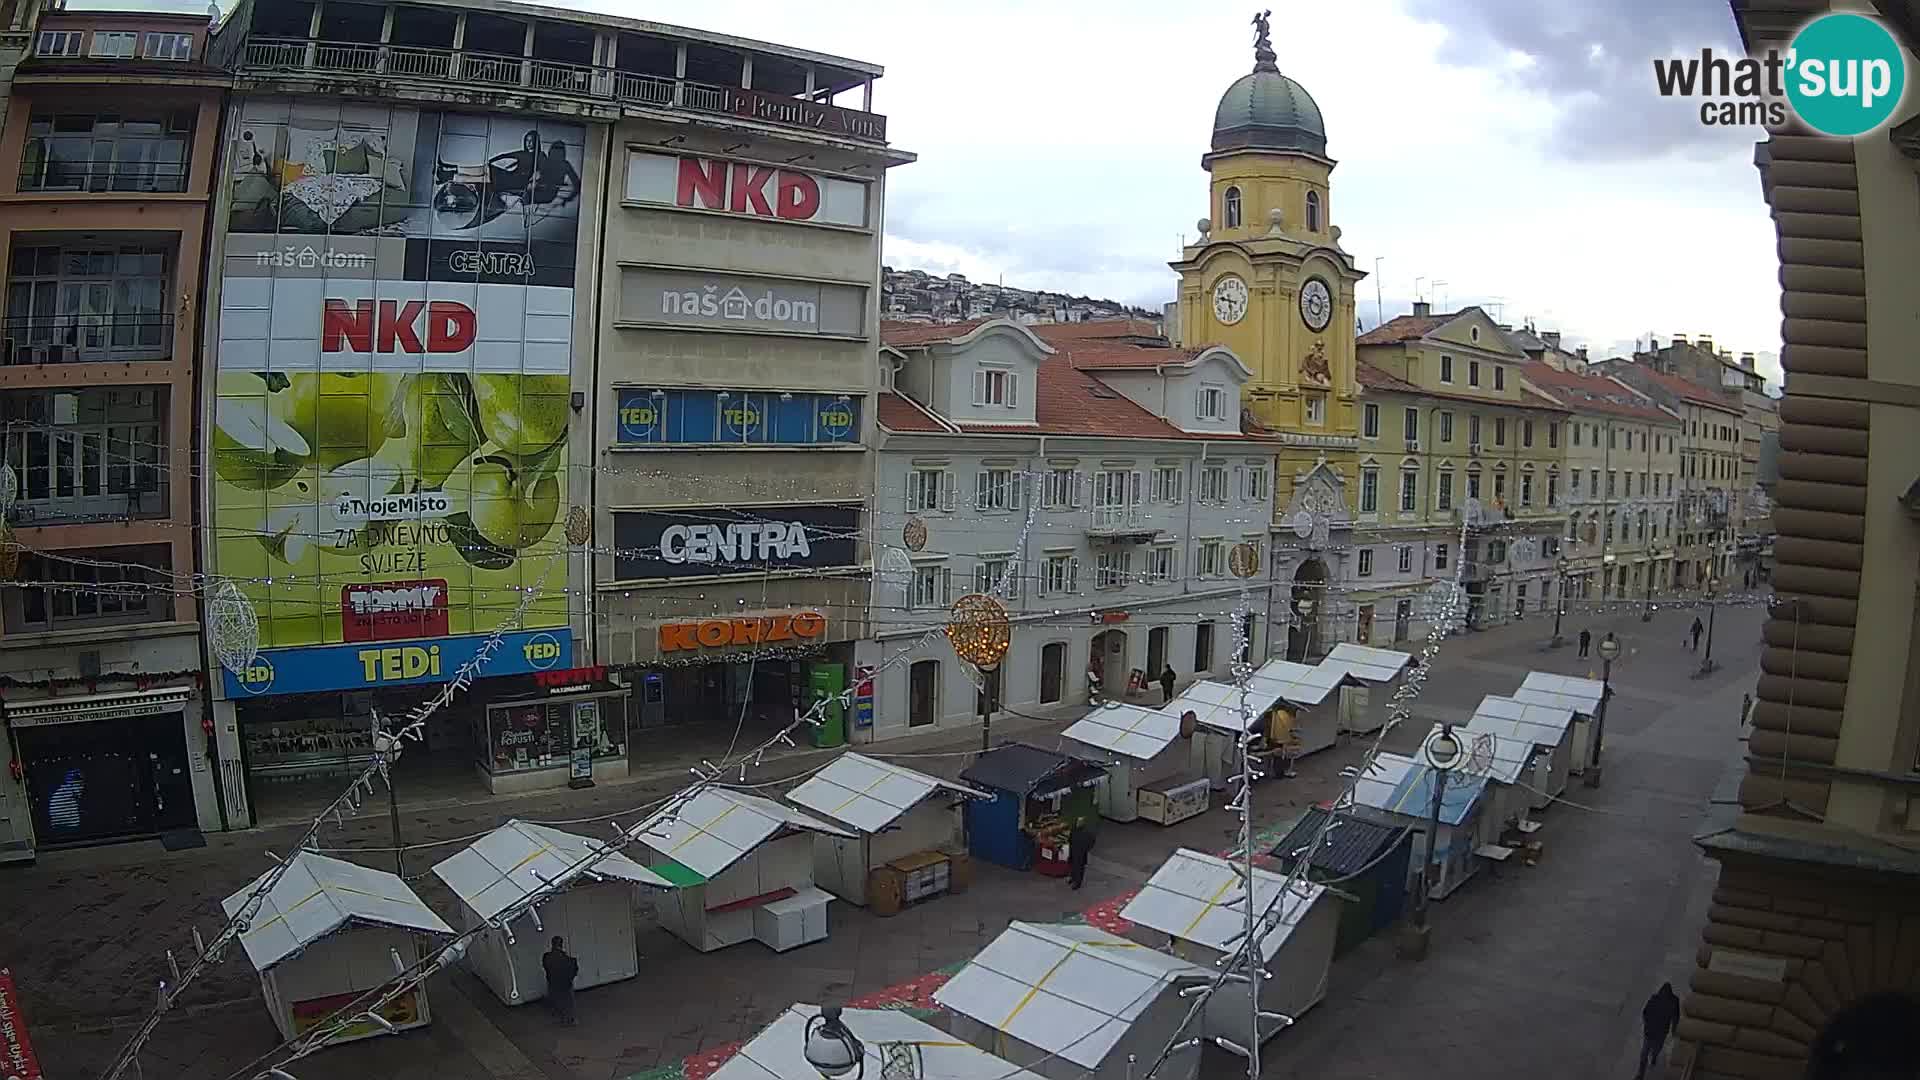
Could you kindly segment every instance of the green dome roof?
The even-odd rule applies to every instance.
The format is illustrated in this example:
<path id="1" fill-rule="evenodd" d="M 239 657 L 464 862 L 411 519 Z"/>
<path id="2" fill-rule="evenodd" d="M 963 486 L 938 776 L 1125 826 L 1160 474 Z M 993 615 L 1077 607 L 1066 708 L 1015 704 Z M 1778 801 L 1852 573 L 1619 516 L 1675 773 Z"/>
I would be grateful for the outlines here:
<path id="1" fill-rule="evenodd" d="M 1304 152 L 1322 157 L 1326 156 L 1326 133 L 1320 109 L 1302 85 L 1279 72 L 1270 62 L 1261 62 L 1254 71 L 1233 83 L 1221 98 L 1216 113 L 1212 141 L 1213 151 L 1248 149 Z"/>

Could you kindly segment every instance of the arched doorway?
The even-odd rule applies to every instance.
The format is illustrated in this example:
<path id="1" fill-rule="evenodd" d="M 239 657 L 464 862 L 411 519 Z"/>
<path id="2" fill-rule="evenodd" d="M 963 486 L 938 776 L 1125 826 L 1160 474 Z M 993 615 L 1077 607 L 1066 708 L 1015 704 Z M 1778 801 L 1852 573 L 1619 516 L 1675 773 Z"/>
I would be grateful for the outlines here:
<path id="1" fill-rule="evenodd" d="M 1920 997 L 1905 992 L 1889 991 L 1864 996 L 1833 1014 L 1810 1047 L 1808 1077 L 1812 1080 L 1831 1078 L 1913 1076 L 1916 1061 L 1920 1061 Z"/>
<path id="2" fill-rule="evenodd" d="M 1316 557 L 1302 562 L 1295 571 L 1288 608 L 1292 617 L 1287 640 L 1286 659 L 1304 664 L 1316 647 L 1325 650 L 1320 628 L 1325 614 L 1328 574 L 1326 565 Z"/>
<path id="3" fill-rule="evenodd" d="M 1124 700 L 1128 689 L 1128 682 L 1131 672 L 1128 661 L 1129 644 L 1127 631 L 1116 628 L 1109 628 L 1094 635 L 1090 645 L 1089 671 L 1099 677 L 1102 690 L 1112 700 Z"/>

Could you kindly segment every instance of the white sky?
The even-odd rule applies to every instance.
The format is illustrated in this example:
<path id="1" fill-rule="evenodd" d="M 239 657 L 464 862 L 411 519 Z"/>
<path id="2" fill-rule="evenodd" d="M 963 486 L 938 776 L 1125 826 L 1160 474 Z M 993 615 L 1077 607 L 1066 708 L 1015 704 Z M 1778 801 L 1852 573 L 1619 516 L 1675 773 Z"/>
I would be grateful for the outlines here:
<path id="1" fill-rule="evenodd" d="M 1710 333 L 1721 347 L 1762 352 L 1762 368 L 1777 379 L 1779 308 L 1774 236 L 1751 161 L 1753 132 L 1702 129 L 1690 104 L 1654 94 L 1651 57 L 1737 46 L 1724 0 L 1344 0 L 1274 7 L 1273 36 L 1281 70 L 1305 84 L 1324 112 L 1335 169 L 1330 214 L 1360 268 L 1379 273 L 1386 317 L 1405 311 L 1417 285 L 1445 305 L 1496 304 L 1504 322 L 1531 320 L 1605 356 L 1624 352 L 1637 336 Z M 920 159 L 890 173 L 886 262 L 1156 306 L 1172 297 L 1175 277 L 1165 264 L 1207 209 L 1207 178 L 1200 166 L 1220 92 L 1252 66 L 1249 3 L 1129 0 L 973 1 L 963 5 L 842 0 L 827 5 L 708 0 L 693 6 L 656 0 L 582 0 L 578 6 L 805 47 L 885 65 L 874 108 L 888 116 L 891 142 Z M 190 2 L 74 0 L 72 7 L 153 6 L 197 10 Z M 1373 325 L 1375 281 L 1360 283 L 1363 319 Z"/>

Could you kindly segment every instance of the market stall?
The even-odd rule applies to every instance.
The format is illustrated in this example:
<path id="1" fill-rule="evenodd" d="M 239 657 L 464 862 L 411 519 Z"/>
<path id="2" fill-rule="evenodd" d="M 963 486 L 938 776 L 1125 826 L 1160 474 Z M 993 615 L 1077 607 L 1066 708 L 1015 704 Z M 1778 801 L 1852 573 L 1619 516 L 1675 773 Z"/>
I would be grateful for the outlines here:
<path id="1" fill-rule="evenodd" d="M 1591 760 L 1595 722 L 1606 685 L 1599 680 L 1581 678 L 1534 671 L 1528 674 L 1520 687 L 1510 696 L 1517 701 L 1571 710 L 1574 714 L 1569 770 L 1573 774 L 1583 774 Z"/>
<path id="2" fill-rule="evenodd" d="M 1283 872 L 1292 873 L 1300 860 L 1307 859 L 1306 879 L 1317 882 L 1333 881 L 1347 900 L 1342 904 L 1334 955 L 1338 957 L 1401 917 L 1408 891 L 1409 869 L 1414 837 L 1411 828 L 1390 826 L 1343 815 L 1336 826 L 1329 827 L 1330 807 L 1311 807 L 1271 852 Z"/>
<path id="3" fill-rule="evenodd" d="M 1409 653 L 1350 643 L 1341 643 L 1334 646 L 1318 666 L 1324 668 L 1341 667 L 1364 685 L 1349 685 L 1341 687 L 1339 711 L 1342 732 L 1375 733 L 1386 721 L 1389 701 L 1377 701 L 1373 689 L 1394 683 L 1413 665 L 1413 656 Z"/>
<path id="4" fill-rule="evenodd" d="M 409 969 L 421 959 L 418 934 L 450 934 L 454 932 L 397 875 L 303 850 L 294 854 L 241 935 L 239 941 L 259 975 L 265 1002 L 282 1038 L 295 1039 L 369 991 L 384 986 L 396 976 L 396 965 Z M 430 1019 L 424 985 L 396 998 L 378 1011 L 386 1026 L 366 1021 L 347 1028 L 329 1042 L 333 1044 L 425 1026 Z M 221 902 L 229 919 L 241 911 L 267 874 Z"/>
<path id="5" fill-rule="evenodd" d="M 1177 992 L 1181 985 L 1211 981 L 1213 971 L 1084 924 L 1037 924 L 1015 921 L 934 993 L 934 1001 L 952 1014 L 952 1033 L 973 1045 L 1054 1080 L 1139 1080 L 1143 1064 L 1158 1060 L 1190 1006 Z M 1195 1051 L 1168 1056 L 1155 1075 L 1160 1080 L 1194 1080 L 1201 1055 Z"/>
<path id="6" fill-rule="evenodd" d="M 1528 818 L 1536 800 L 1535 791 L 1544 790 L 1551 777 L 1551 753 L 1535 743 L 1529 727 L 1501 716 L 1476 714 L 1477 722 L 1459 730 L 1468 748 L 1468 764 L 1462 766 L 1487 780 L 1485 812 L 1502 838 L 1511 833 L 1527 835 L 1539 829 L 1539 823 Z"/>
<path id="7" fill-rule="evenodd" d="M 1430 826 L 1434 796 L 1434 770 L 1424 763 L 1397 754 L 1379 753 L 1372 768 L 1357 779 L 1354 790 L 1355 816 L 1397 829 L 1410 829 L 1415 834 L 1413 854 L 1408 870 L 1408 887 L 1417 891 L 1421 862 L 1427 851 L 1424 834 Z M 1491 856 L 1478 853 L 1499 840 L 1497 825 L 1485 811 L 1485 778 L 1455 769 L 1446 779 L 1437 834 L 1432 851 L 1435 874 L 1429 884 L 1428 896 L 1441 900 L 1480 870 L 1482 862 Z"/>
<path id="8" fill-rule="evenodd" d="M 859 1041 L 864 1061 L 849 1072 L 879 1080 L 1039 1080 L 1038 1076 L 963 1041 L 899 1009 L 842 1008 L 837 1015 L 838 1022 Z M 818 1030 L 822 1009 L 816 1005 L 794 1004 L 745 1044 L 710 1076 L 710 1080 L 821 1080 L 822 1073 L 806 1060 L 805 1051 L 810 1026 Z"/>
<path id="9" fill-rule="evenodd" d="M 528 919 L 484 931 L 470 942 L 464 963 L 508 1006 L 544 999 L 547 989 L 542 959 L 552 936 L 562 936 L 579 966 L 573 988 L 584 989 L 637 976 L 638 964 L 633 917 L 635 885 L 663 891 L 672 887 L 667 879 L 614 850 L 593 863 L 592 876 L 579 875 L 574 883 L 541 903 Z M 514 819 L 431 868 L 460 901 L 465 930 L 493 922 L 500 914 L 612 845 L 534 823 Z"/>
<path id="10" fill-rule="evenodd" d="M 1544 751 L 1544 767 L 1535 765 L 1520 782 L 1527 787 L 1532 797 L 1531 807 L 1543 809 L 1566 790 L 1571 765 L 1573 711 L 1564 707 L 1526 703 L 1498 695 L 1487 695 L 1480 704 L 1466 727 L 1470 731 L 1483 731 L 1513 739 L 1529 739 Z"/>
<path id="11" fill-rule="evenodd" d="M 853 838 L 821 833 L 813 834 L 814 883 L 842 899 L 865 907 L 871 899 L 877 912 L 888 915 L 903 905 L 955 888 L 954 859 L 965 859 L 961 804 L 969 798 L 991 799 L 989 793 L 849 751 L 787 793 L 787 800 L 850 829 Z"/>
<path id="12" fill-rule="evenodd" d="M 1278 745 L 1284 745 L 1289 756 L 1297 759 L 1334 746 L 1342 729 L 1341 694 L 1348 689 L 1364 689 L 1367 684 L 1342 665 L 1322 664 L 1311 666 L 1276 658 L 1265 663 L 1249 677 L 1249 687 L 1288 704 L 1275 718 L 1276 730 L 1268 736 Z"/>
<path id="13" fill-rule="evenodd" d="M 854 832 L 765 798 L 725 788 L 707 787 L 686 802 L 669 805 L 629 832 L 652 852 L 651 868 L 676 887 L 659 898 L 657 912 L 661 926 L 704 953 L 755 938 L 778 952 L 827 937 L 827 907 L 833 896 L 814 885 L 813 833 L 853 839 Z"/>
<path id="14" fill-rule="evenodd" d="M 1240 868 L 1219 857 L 1184 848 L 1175 851 L 1120 913 L 1134 925 L 1168 935 L 1172 953 L 1209 969 L 1237 950 L 1248 925 Z M 1296 1020 L 1324 997 L 1338 929 L 1340 905 L 1323 886 L 1254 868 L 1251 907 L 1271 928 L 1261 940 L 1262 965 L 1272 977 L 1259 983 L 1258 1009 Z M 1251 1044 L 1252 1013 L 1244 984 L 1225 984 L 1208 999 L 1204 1015 L 1204 1034 L 1225 1038 L 1243 1047 Z M 1284 1028 L 1284 1021 L 1263 1021 L 1257 1038 L 1263 1043 Z"/>
<path id="15" fill-rule="evenodd" d="M 992 794 L 992 799 L 968 801 L 964 809 L 969 851 L 974 857 L 1017 870 L 1035 868 L 1056 877 L 1067 873 L 1067 836 L 1075 824 L 1096 819 L 1095 789 L 1106 768 L 1068 755 L 1020 743 L 1006 743 L 983 753 L 959 775 L 963 782 Z"/>
<path id="16" fill-rule="evenodd" d="M 1107 774 L 1096 787 L 1096 804 L 1101 816 L 1123 823 L 1144 816 L 1166 826 L 1206 810 L 1208 782 L 1185 775 L 1189 755 L 1181 745 L 1182 725 L 1179 714 L 1113 702 L 1096 708 L 1063 731 L 1064 750 L 1107 765 Z"/>
<path id="17" fill-rule="evenodd" d="M 1244 696 L 1239 685 L 1209 680 L 1195 682 L 1159 711 L 1175 717 L 1194 732 L 1188 739 L 1188 770 L 1205 781 L 1211 790 L 1226 790 L 1228 779 L 1240 772 L 1240 738 L 1249 730 L 1255 734 L 1249 750 L 1258 761 L 1270 761 L 1289 743 L 1293 722 L 1293 706 L 1282 700 L 1274 686 L 1249 683 Z"/>

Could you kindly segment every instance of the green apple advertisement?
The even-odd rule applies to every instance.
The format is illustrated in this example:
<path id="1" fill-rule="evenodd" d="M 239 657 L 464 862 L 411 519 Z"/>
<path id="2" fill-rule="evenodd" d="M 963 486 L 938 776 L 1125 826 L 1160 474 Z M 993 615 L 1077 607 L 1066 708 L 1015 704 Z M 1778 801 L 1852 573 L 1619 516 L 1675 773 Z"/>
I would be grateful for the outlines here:
<path id="1" fill-rule="evenodd" d="M 225 240 L 212 449 L 216 573 L 237 580 L 257 607 L 262 649 L 489 633 L 514 611 L 565 546 L 576 242 L 579 227 L 584 130 L 576 126 L 504 116 L 475 116 L 314 100 L 254 99 L 243 102 L 230 153 L 231 207 Z M 567 626 L 566 567 L 554 565 L 524 624 L 530 628 Z"/>

